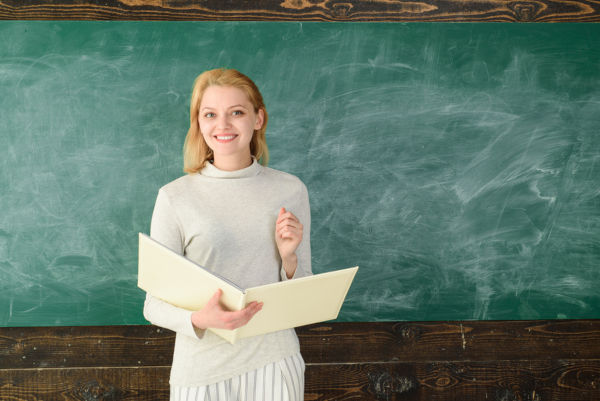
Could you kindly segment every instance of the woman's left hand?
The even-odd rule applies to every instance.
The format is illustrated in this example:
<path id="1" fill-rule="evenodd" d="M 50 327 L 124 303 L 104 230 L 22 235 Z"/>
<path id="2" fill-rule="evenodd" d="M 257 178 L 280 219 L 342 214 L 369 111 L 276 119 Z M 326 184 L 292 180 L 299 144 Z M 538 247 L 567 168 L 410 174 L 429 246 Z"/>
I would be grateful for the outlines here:
<path id="1" fill-rule="evenodd" d="M 284 208 L 281 208 L 277 217 L 275 233 L 276 243 L 281 258 L 285 266 L 287 262 L 291 262 L 295 264 L 296 258 L 295 252 L 302 240 L 303 234 L 303 225 L 295 215 Z"/>

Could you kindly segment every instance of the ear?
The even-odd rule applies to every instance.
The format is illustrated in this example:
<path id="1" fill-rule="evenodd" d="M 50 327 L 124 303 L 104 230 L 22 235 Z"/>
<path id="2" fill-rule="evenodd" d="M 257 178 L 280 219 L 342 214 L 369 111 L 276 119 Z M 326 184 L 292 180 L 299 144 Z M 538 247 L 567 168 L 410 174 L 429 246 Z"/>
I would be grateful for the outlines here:
<path id="1" fill-rule="evenodd" d="M 258 130 L 262 128 L 264 121 L 264 111 L 261 107 L 261 109 L 259 109 L 256 115 L 257 115 L 256 122 L 254 128 L 256 130 Z"/>

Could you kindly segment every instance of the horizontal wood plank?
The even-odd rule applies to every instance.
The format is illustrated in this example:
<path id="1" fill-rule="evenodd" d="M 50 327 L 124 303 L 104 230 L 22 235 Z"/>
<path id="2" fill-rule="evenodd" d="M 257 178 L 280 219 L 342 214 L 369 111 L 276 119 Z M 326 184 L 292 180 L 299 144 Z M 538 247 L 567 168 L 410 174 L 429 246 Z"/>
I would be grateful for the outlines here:
<path id="1" fill-rule="evenodd" d="M 488 0 L 441 0 L 395 1 L 390 0 L 370 1 L 358 0 L 338 1 L 286 0 L 264 0 L 253 2 L 242 0 L 223 1 L 209 0 L 200 2 L 188 0 L 176 1 L 142 0 L 84 0 L 80 1 L 64 0 L 50 2 L 46 0 L 0 0 L 0 19 L 33 20 L 144 20 L 283 21 L 372 21 L 399 22 L 430 21 L 490 22 L 600 22 L 600 2 L 592 0 L 557 1 L 549 0 L 506 1 Z"/>
<path id="2" fill-rule="evenodd" d="M 439 362 L 410 364 L 402 363 L 376 364 L 353 364 L 308 366 L 306 374 L 306 400 L 344 400 L 349 399 L 372 400 L 439 401 L 452 400 L 526 400 L 530 401 L 557 400 L 579 401 L 600 399 L 600 361 L 562 361 L 558 362 L 502 361 L 494 364 L 479 362 Z"/>
<path id="3" fill-rule="evenodd" d="M 303 354 L 306 360 L 312 362 L 323 360 L 339 363 L 362 362 L 406 362 L 438 360 L 462 360 L 475 361 L 532 359 L 536 360 L 567 359 L 571 358 L 600 359 L 600 320 L 565 320 L 563 321 L 484 321 L 407 323 L 377 322 L 368 323 L 358 322 L 313 325 L 296 329 L 303 347 Z"/>
<path id="4" fill-rule="evenodd" d="M 137 326 L 56 327 L 0 328 L 0 369 L 27 369 L 44 368 L 111 367 L 170 366 L 174 343 L 174 332 L 154 326 Z"/>
<path id="5" fill-rule="evenodd" d="M 520 321 L 500 322 L 496 321 L 450 322 L 357 322 L 318 324 L 297 328 L 305 360 L 309 363 L 418 362 L 454 360 L 475 361 L 513 360 L 600 359 L 600 320 L 565 320 L 561 321 Z M 0 369 L 13 368 L 52 368 L 100 366 L 106 367 L 131 366 L 170 366 L 175 334 L 166 329 L 149 326 L 56 327 L 0 328 Z"/>
<path id="6" fill-rule="evenodd" d="M 590 361 L 569 360 L 565 361 L 501 361 L 496 363 L 472 362 L 391 363 L 381 364 L 307 364 L 305 400 L 395 400 L 418 401 L 455 400 L 521 400 L 540 401 L 544 400 L 571 401 L 600 400 L 600 360 Z M 168 400 L 169 386 L 169 367 L 144 367 L 130 368 L 113 368 L 16 369 L 12 370 L 0 370 L 0 399 L 16 401 L 59 400 Z"/>
<path id="7" fill-rule="evenodd" d="M 144 367 L 142 368 L 98 368 L 28 369 L 0 370 L 0 399 L 14 401 L 49 401 L 53 400 L 70 401 L 117 401 L 156 401 L 169 399 L 169 367 Z"/>

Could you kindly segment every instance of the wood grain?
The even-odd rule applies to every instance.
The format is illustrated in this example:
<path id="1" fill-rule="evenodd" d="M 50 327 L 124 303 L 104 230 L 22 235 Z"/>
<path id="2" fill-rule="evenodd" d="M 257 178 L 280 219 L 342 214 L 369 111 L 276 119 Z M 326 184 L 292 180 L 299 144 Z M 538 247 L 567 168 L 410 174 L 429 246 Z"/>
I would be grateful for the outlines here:
<path id="1" fill-rule="evenodd" d="M 129 367 L 152 366 L 171 366 L 174 341 L 174 334 L 167 330 L 153 326 L 114 326 L 82 327 L 74 326 L 72 327 L 56 327 L 0 328 L 0 369 L 76 368 L 85 367 Z"/>
<path id="2" fill-rule="evenodd" d="M 540 401 L 544 400 L 571 401 L 598 400 L 600 395 L 600 361 L 583 361 L 505 361 L 496 363 L 472 362 L 392 363 L 386 364 L 369 363 L 359 364 L 307 364 L 305 400 L 407 400 L 411 401 L 464 400 L 519 400 Z M 106 368 L 22 369 L 0 370 L 0 398 L 13 401 L 60 400 L 168 400 L 168 386 L 169 367 Z"/>
<path id="3" fill-rule="evenodd" d="M 265 0 L 250 2 L 243 0 L 222 1 L 210 0 L 199 2 L 189 0 L 171 1 L 145 0 L 88 0 L 74 1 L 60 0 L 56 1 L 40 0 L 0 0 L 0 19 L 27 20 L 161 20 L 232 21 L 359 21 L 404 22 L 423 21 L 484 22 L 600 22 L 600 2 L 596 0 L 557 1 L 549 0 L 508 1 L 504 0 L 437 0 L 415 1 L 378 0 L 373 1 L 357 0 L 342 1 L 320 0 Z"/>
<path id="4" fill-rule="evenodd" d="M 600 320 L 567 320 L 563 321 L 391 322 L 354 322 L 311 325 L 297 329 L 307 367 L 305 400 L 389 400 L 430 401 L 463 400 L 528 401 L 563 400 L 576 401 L 600 399 Z M 14 400 L 167 400 L 169 371 L 174 340 L 173 332 L 152 326 L 103 326 L 99 327 L 58 327 L 0 328 L 0 399 Z"/>
<path id="5" fill-rule="evenodd" d="M 600 359 L 600 346 L 589 346 L 594 343 L 600 345 L 600 320 L 565 320 L 563 321 L 513 321 L 429 322 L 425 323 L 351 322 L 340 324 L 306 326 L 297 330 L 303 349 L 303 355 L 307 361 L 317 361 L 325 359 L 329 362 L 342 363 L 379 361 L 388 362 L 443 360 L 462 360 L 477 361 L 500 360 L 521 360 L 524 356 L 537 360 L 565 359 L 572 358 Z"/>
<path id="6" fill-rule="evenodd" d="M 85 368 L 5 370 L 0 370 L 0 399 L 15 401 L 49 401 L 53 400 L 78 401 L 94 401 L 101 400 L 106 401 L 125 400 L 130 401 L 169 400 L 169 367 L 140 367 L 138 368 Z"/>
<path id="7" fill-rule="evenodd" d="M 452 362 L 369 364 L 323 365 L 309 366 L 306 373 L 306 400 L 342 400 L 349 399 L 372 400 L 407 400 L 411 401 L 464 400 L 526 400 L 531 401 L 554 400 L 598 400 L 599 390 L 600 366 L 597 361 L 586 363 L 571 361 L 543 362 L 533 361 L 504 361 L 493 364 L 482 362 Z"/>

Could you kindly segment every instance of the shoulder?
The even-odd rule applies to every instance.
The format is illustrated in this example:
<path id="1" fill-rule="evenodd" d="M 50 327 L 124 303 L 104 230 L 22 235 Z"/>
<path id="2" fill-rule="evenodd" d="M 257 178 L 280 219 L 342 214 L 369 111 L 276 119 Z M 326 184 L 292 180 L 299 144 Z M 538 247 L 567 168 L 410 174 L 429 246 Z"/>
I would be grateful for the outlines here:
<path id="1" fill-rule="evenodd" d="M 283 185 L 287 187 L 294 188 L 297 190 L 306 192 L 307 190 L 305 184 L 295 175 L 268 167 L 263 167 L 262 174 L 264 177 L 275 183 L 279 185 Z"/>
<path id="2" fill-rule="evenodd" d="M 159 189 L 159 192 L 165 193 L 169 195 L 174 195 L 180 192 L 184 191 L 194 182 L 195 178 L 195 174 L 187 174 L 176 179 L 166 184 Z"/>
<path id="3" fill-rule="evenodd" d="M 197 179 L 194 174 L 189 174 L 180 177 L 166 184 L 159 189 L 157 197 L 157 202 L 166 202 L 173 205 L 190 197 L 192 185 Z"/>

